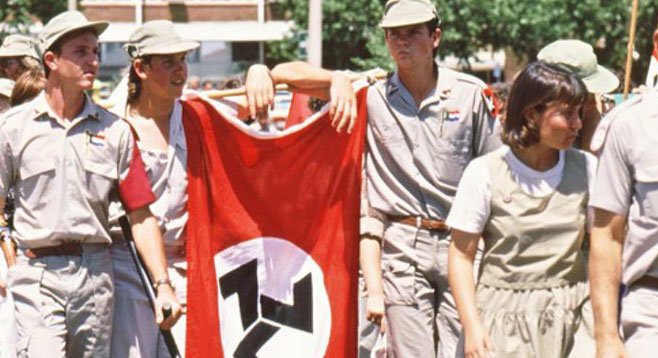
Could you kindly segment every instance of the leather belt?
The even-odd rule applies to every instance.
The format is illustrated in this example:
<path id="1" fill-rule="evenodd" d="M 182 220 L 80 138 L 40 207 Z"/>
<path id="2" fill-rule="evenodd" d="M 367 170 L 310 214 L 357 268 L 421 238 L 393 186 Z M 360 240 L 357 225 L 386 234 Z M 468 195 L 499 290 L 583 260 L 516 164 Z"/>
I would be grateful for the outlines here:
<path id="1" fill-rule="evenodd" d="M 646 275 L 632 283 L 635 285 L 653 289 L 658 290 L 658 277 L 651 276 L 647 275 Z"/>
<path id="2" fill-rule="evenodd" d="M 57 246 L 38 248 L 33 248 L 25 250 L 25 256 L 29 258 L 38 258 L 50 256 L 81 256 L 83 252 L 82 244 L 78 243 L 65 243 Z"/>
<path id="3" fill-rule="evenodd" d="M 442 220 L 427 219 L 419 217 L 409 216 L 398 216 L 388 215 L 387 217 L 389 221 L 395 222 L 423 229 L 432 231 L 436 231 L 444 233 L 450 233 L 450 227 Z"/>

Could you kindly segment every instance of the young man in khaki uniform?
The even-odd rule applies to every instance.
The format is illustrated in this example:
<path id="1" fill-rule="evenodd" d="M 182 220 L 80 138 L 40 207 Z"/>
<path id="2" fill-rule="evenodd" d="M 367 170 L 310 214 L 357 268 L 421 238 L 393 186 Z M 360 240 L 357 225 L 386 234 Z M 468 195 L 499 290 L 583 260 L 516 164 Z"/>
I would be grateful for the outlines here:
<path id="1" fill-rule="evenodd" d="M 172 326 L 180 315 L 180 309 L 168 278 L 162 238 L 156 221 L 147 207 L 154 199 L 131 129 L 127 123 L 96 105 L 84 92 L 92 88 L 99 65 L 97 36 L 109 26 L 104 22 L 89 22 L 80 12 L 70 11 L 56 16 L 43 29 L 39 39 L 48 82 L 45 91 L 35 99 L 8 112 L 0 125 L 0 208 L 4 206 L 4 199 L 11 187 L 15 192 L 16 206 L 13 237 L 18 247 L 18 262 L 9 270 L 8 285 L 14 299 L 18 331 L 17 352 L 19 356 L 42 357 L 108 357 L 109 353 L 114 291 L 111 262 L 108 247 L 111 241 L 108 229 L 108 206 L 112 197 L 118 196 L 127 210 L 138 247 L 155 282 L 158 295 L 156 306 L 157 320 L 164 329 Z M 171 305 L 173 313 L 170 318 L 163 320 L 161 309 L 164 304 Z"/>
<path id="2" fill-rule="evenodd" d="M 658 146 L 658 90 L 654 89 L 628 101 L 615 111 L 600 158 L 593 196 L 589 204 L 595 208 L 595 220 L 591 238 L 589 275 L 591 283 L 591 294 L 595 320 L 595 336 L 597 344 L 597 357 L 655 357 L 655 344 L 658 340 L 658 251 L 658 158 L 654 149 Z M 621 282 L 626 288 L 621 303 L 621 316 L 618 311 L 619 289 Z M 619 334 L 618 316 L 621 318 L 622 340 Z"/>
<path id="3" fill-rule="evenodd" d="M 361 220 L 361 262 L 368 293 L 367 314 L 369 320 L 380 323 L 385 310 L 389 355 L 393 357 L 454 357 L 461 328 L 447 280 L 447 253 L 451 233 L 443 220 L 447 217 L 461 175 L 469 160 L 500 147 L 498 128 L 482 92 L 483 83 L 474 77 L 439 67 L 433 59 L 441 38 L 440 21 L 433 5 L 428 0 L 389 0 L 385 7 L 385 13 L 380 27 L 384 28 L 387 46 L 398 68 L 389 79 L 369 87 L 368 106 L 367 150 L 365 158 L 366 213 Z"/>

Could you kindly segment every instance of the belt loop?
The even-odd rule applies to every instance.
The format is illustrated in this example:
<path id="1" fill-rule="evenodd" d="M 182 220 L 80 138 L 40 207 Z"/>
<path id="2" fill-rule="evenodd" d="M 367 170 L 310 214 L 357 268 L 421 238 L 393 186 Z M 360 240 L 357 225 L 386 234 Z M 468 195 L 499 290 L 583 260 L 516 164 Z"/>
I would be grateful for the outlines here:
<path id="1" fill-rule="evenodd" d="M 417 216 L 416 219 L 416 228 L 419 229 L 421 228 L 422 220 L 423 219 L 419 216 Z"/>

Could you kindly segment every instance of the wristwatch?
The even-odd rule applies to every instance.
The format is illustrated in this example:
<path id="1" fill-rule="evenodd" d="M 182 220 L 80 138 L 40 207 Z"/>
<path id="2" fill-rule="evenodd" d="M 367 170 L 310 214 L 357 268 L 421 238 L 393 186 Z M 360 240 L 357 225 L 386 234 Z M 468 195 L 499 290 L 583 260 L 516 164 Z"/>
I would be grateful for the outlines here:
<path id="1" fill-rule="evenodd" d="M 168 278 L 166 279 L 162 279 L 158 280 L 155 282 L 153 284 L 154 289 L 157 291 L 160 286 L 165 285 L 166 285 L 172 288 L 173 291 L 174 289 L 174 287 L 170 279 Z"/>

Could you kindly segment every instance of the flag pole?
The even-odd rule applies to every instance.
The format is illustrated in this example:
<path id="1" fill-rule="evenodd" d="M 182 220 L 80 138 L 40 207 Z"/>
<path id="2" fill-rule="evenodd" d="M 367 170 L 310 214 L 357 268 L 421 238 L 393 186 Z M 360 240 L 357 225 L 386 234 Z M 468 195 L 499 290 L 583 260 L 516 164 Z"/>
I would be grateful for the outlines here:
<path id="1" fill-rule="evenodd" d="M 632 7 L 630 26 L 629 33 L 628 48 L 626 62 L 624 84 L 623 95 L 623 99 L 626 100 L 629 92 L 632 67 L 633 56 L 634 48 L 634 42 L 636 27 L 637 16 L 638 0 L 633 0 Z"/>
<path id="2" fill-rule="evenodd" d="M 215 90 L 201 91 L 211 99 L 217 99 L 226 97 L 241 96 L 246 95 L 245 87 L 240 87 L 240 88 L 224 90 Z M 387 77 L 387 73 L 378 73 L 370 76 L 366 76 L 358 74 L 349 75 L 350 80 L 353 82 L 364 78 L 370 80 L 375 81 L 383 79 Z M 275 91 L 285 91 L 290 90 L 290 87 L 286 84 L 277 84 L 275 87 Z"/>

